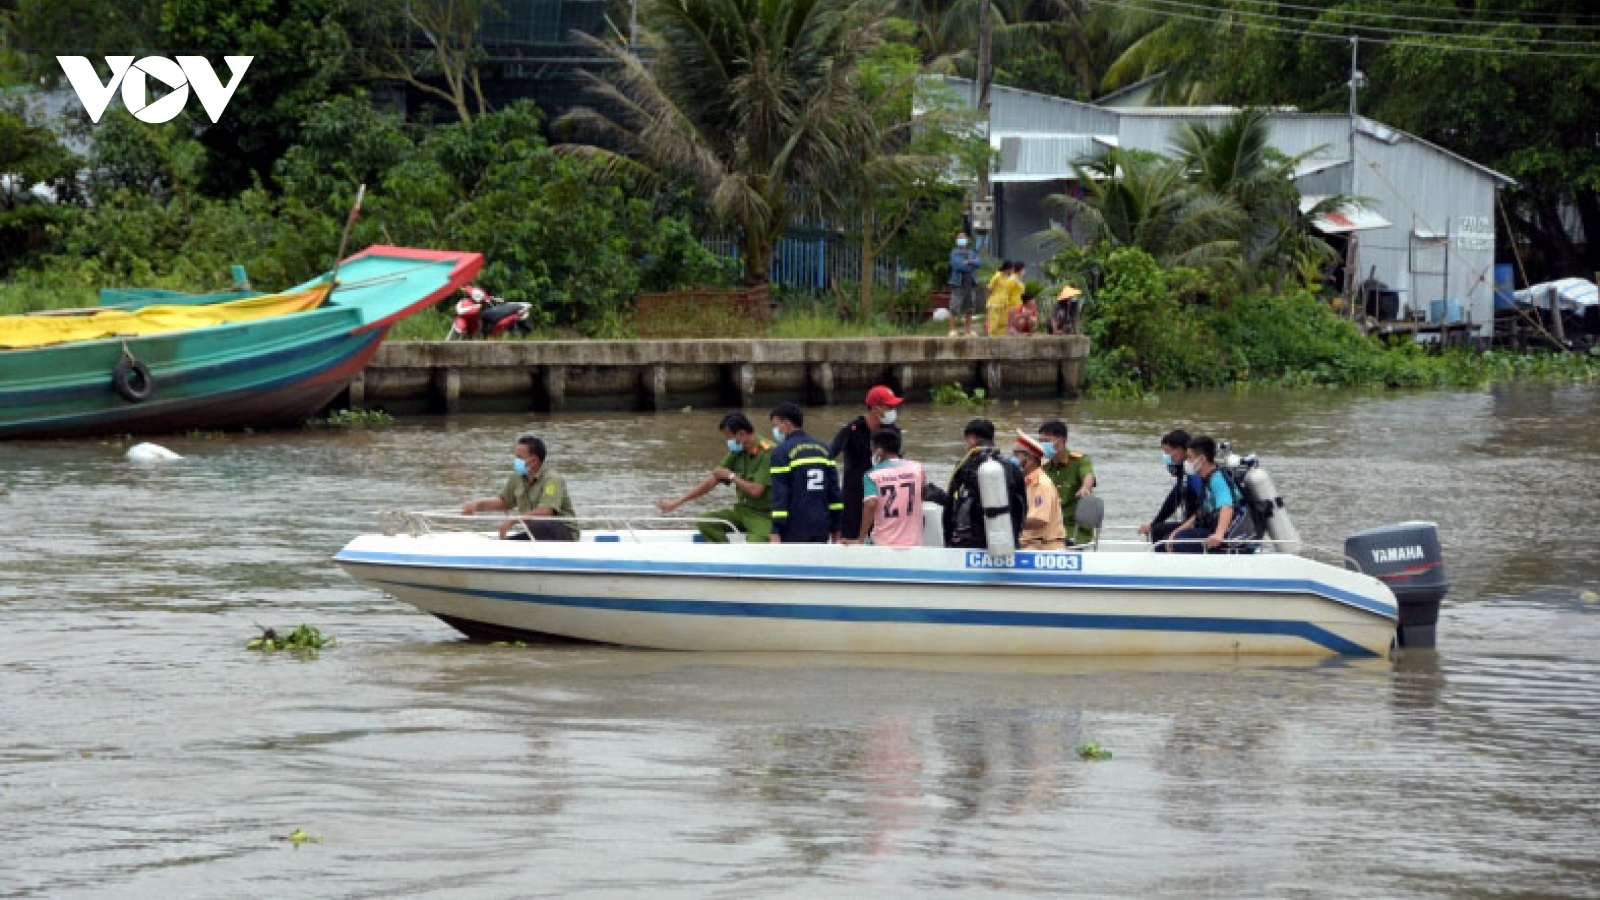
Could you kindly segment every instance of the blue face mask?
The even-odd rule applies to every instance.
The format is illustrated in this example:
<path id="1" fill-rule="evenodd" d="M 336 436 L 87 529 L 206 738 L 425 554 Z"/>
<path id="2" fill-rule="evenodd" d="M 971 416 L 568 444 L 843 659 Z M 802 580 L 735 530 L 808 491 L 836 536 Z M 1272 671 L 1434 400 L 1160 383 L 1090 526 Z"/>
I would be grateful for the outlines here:
<path id="1" fill-rule="evenodd" d="M 1047 441 L 1040 441 L 1044 454 L 1044 460 L 1050 460 L 1055 457 L 1057 450 L 1053 442 Z"/>
<path id="2" fill-rule="evenodd" d="M 726 445 L 730 453 L 731 452 L 737 452 L 743 449 L 739 441 L 735 439 L 730 438 L 726 440 Z"/>
<path id="3" fill-rule="evenodd" d="M 1164 466 L 1170 467 L 1174 465 L 1173 461 L 1170 455 L 1165 452 L 1163 452 L 1161 456 L 1162 464 Z"/>
<path id="4" fill-rule="evenodd" d="M 513 461 L 513 466 L 515 471 L 518 475 L 526 477 L 529 471 L 527 461 L 517 456 Z"/>
<path id="5" fill-rule="evenodd" d="M 784 440 L 784 436 L 780 429 L 775 425 L 772 430 L 772 434 L 775 440 L 781 442 Z"/>
<path id="6" fill-rule="evenodd" d="M 1008 457 L 1008 461 L 1012 464 L 1020 468 L 1021 464 L 1020 459 L 1015 455 L 1011 455 L 1013 456 Z"/>

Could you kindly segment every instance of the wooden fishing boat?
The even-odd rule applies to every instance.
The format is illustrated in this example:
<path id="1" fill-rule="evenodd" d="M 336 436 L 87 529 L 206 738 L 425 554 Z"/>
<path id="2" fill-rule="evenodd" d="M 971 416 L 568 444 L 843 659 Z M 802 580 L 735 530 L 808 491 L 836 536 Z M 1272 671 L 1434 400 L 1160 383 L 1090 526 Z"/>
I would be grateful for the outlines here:
<path id="1" fill-rule="evenodd" d="M 471 281 L 484 263 L 476 252 L 429 250 L 378 245 L 347 258 L 333 270 L 281 294 L 180 295 L 162 291 L 102 293 L 110 308 L 75 315 L 0 317 L 0 438 L 53 437 L 294 425 L 318 413 L 350 384 L 397 321 L 427 308 Z"/>

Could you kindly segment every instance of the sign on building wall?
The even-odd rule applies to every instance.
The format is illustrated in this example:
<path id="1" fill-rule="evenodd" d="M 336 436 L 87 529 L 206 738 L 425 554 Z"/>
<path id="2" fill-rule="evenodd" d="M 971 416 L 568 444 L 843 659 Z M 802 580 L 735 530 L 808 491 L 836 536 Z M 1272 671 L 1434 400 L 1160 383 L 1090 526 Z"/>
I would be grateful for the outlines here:
<path id="1" fill-rule="evenodd" d="M 1456 222 L 1454 241 L 1457 248 L 1463 250 L 1493 250 L 1495 245 L 1495 236 L 1492 218 L 1487 216 L 1458 216 Z"/>

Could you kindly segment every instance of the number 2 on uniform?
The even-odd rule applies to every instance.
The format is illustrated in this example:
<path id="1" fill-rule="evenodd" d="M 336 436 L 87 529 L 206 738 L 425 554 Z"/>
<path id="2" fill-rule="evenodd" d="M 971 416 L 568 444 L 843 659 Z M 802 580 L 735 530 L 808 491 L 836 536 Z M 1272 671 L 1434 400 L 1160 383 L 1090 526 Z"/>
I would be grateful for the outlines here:
<path id="1" fill-rule="evenodd" d="M 824 490 L 824 480 L 825 474 L 823 470 L 819 469 L 812 469 L 807 474 L 806 491 L 820 491 Z"/>

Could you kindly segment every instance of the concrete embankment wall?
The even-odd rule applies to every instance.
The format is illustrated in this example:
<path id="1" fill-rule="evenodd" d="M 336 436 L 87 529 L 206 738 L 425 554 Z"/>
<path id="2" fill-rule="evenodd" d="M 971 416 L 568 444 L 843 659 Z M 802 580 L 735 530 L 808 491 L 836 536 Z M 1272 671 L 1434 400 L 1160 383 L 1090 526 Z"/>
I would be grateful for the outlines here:
<path id="1" fill-rule="evenodd" d="M 934 385 L 958 383 L 969 389 L 981 387 L 1000 399 L 1076 395 L 1090 342 L 1083 336 L 1013 338 L 902 337 L 819 340 L 726 339 L 651 341 L 386 342 L 353 385 L 346 400 L 350 409 L 381 407 L 395 412 L 552 411 L 646 411 L 710 405 L 756 407 L 785 399 L 810 404 L 858 403 L 868 387 L 885 383 L 912 401 L 926 402 Z"/>

